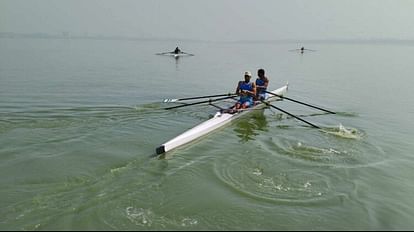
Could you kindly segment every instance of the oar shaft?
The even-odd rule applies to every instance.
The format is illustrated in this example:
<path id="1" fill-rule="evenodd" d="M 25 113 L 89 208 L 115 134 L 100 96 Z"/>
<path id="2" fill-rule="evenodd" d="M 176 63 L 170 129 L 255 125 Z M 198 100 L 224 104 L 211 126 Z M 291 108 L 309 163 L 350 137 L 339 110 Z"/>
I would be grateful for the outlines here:
<path id="1" fill-rule="evenodd" d="M 191 100 L 205 98 L 219 97 L 226 96 L 232 96 L 234 95 L 235 97 L 235 94 L 229 93 L 225 94 L 219 94 L 215 95 L 203 96 L 195 97 L 181 98 L 177 99 L 178 101 Z"/>
<path id="2" fill-rule="evenodd" d="M 164 109 L 168 110 L 178 108 L 194 105 L 206 103 L 210 103 L 213 102 L 227 99 L 232 98 L 235 96 L 228 96 L 226 97 L 214 99 L 210 99 L 205 101 L 196 102 L 192 103 L 190 103 L 183 105 L 176 106 L 164 108 Z"/>
<path id="3" fill-rule="evenodd" d="M 322 111 L 324 111 L 332 114 L 336 114 L 336 113 L 319 107 L 315 106 L 302 102 L 286 97 L 276 94 L 272 93 L 273 92 L 266 91 L 266 93 L 268 93 L 278 97 L 292 101 L 300 104 L 308 106 L 313 108 L 318 109 Z"/>
<path id="4" fill-rule="evenodd" d="M 269 103 L 262 100 L 262 102 L 266 104 L 266 105 L 276 109 L 282 112 L 299 120 L 306 123 L 307 124 L 308 124 L 315 128 L 320 129 L 321 129 L 321 128 L 303 119 L 288 112 L 273 105 Z"/>

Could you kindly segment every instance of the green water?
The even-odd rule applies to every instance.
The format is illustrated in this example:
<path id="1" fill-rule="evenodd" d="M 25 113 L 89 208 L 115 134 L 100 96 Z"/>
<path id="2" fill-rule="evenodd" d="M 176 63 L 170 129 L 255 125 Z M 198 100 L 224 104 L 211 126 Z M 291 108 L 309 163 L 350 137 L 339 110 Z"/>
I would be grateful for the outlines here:
<path id="1" fill-rule="evenodd" d="M 302 54 L 287 51 L 301 46 L 296 44 L 260 43 L 218 43 L 196 42 L 179 44 L 181 49 L 197 55 L 178 59 L 153 55 L 176 48 L 176 41 L 162 42 L 86 40 L 0 39 L 0 191 L 0 230 L 404 230 L 413 228 L 414 205 L 412 197 L 414 191 L 413 152 L 413 74 L 412 63 L 413 45 L 396 43 L 306 44 L 307 48 L 318 50 Z M 337 115 L 329 115 L 289 101 L 277 102 L 278 106 L 323 128 L 316 130 L 293 118 L 269 109 L 253 113 L 195 142 L 168 153 L 161 159 L 153 156 L 157 146 L 210 117 L 217 110 L 210 106 L 195 106 L 169 111 L 161 109 L 171 104 L 161 103 L 164 98 L 188 97 L 232 92 L 246 69 L 256 73 L 257 68 L 264 68 L 271 81 L 270 90 L 289 82 L 289 97 L 336 111 Z"/>

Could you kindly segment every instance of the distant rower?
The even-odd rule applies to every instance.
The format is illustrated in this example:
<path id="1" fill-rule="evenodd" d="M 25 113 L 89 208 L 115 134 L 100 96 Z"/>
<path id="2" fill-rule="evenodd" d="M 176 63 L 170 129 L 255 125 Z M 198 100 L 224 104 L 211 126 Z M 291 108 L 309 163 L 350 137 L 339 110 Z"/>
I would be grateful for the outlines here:
<path id="1" fill-rule="evenodd" d="M 182 53 L 180 49 L 178 48 L 180 47 L 176 47 L 173 53 L 177 54 Z"/>
<path id="2" fill-rule="evenodd" d="M 165 55 L 172 56 L 177 59 L 182 56 L 194 56 L 194 54 L 189 54 L 191 53 L 184 52 L 178 47 L 177 47 L 172 51 L 168 52 L 156 53 L 156 55 Z"/>
<path id="3" fill-rule="evenodd" d="M 305 50 L 310 51 L 315 51 L 317 50 L 306 49 L 303 47 L 299 48 L 301 49 L 297 49 L 289 50 L 290 51 L 300 51 L 301 54 L 303 54 Z"/>

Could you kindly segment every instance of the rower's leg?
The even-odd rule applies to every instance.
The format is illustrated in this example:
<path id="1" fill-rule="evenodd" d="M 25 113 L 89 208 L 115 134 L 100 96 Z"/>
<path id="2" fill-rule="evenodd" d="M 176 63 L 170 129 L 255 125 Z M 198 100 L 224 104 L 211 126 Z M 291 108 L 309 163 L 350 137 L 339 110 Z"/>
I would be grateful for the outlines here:
<path id="1" fill-rule="evenodd" d="M 234 114 L 234 113 L 238 111 L 236 110 L 240 108 L 240 104 L 238 101 L 235 105 L 227 109 L 223 109 L 219 111 L 222 113 L 225 113 Z"/>

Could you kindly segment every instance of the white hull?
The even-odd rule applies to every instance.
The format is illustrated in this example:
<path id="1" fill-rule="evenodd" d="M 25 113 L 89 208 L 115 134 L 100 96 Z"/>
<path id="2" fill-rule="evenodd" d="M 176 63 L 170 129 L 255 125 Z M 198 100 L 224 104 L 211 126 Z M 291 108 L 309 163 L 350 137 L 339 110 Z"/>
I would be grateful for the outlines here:
<path id="1" fill-rule="evenodd" d="M 267 105 L 263 104 L 259 104 L 254 107 L 247 110 L 241 111 L 233 114 L 227 113 L 223 113 L 217 112 L 214 117 L 192 128 L 178 136 L 170 140 L 159 146 L 156 150 L 156 154 L 161 154 L 183 145 L 188 143 L 209 133 L 221 127 L 235 119 L 251 111 L 251 110 L 264 108 Z M 287 85 L 273 91 L 272 92 L 278 95 L 284 95 L 287 91 L 288 87 Z M 272 95 L 266 101 L 273 101 L 281 99 Z"/>
<path id="2" fill-rule="evenodd" d="M 175 54 L 177 53 L 168 53 L 164 54 L 159 54 L 157 55 L 171 56 L 175 58 L 177 58 L 187 56 L 193 56 L 193 54 L 181 53 Z"/>

